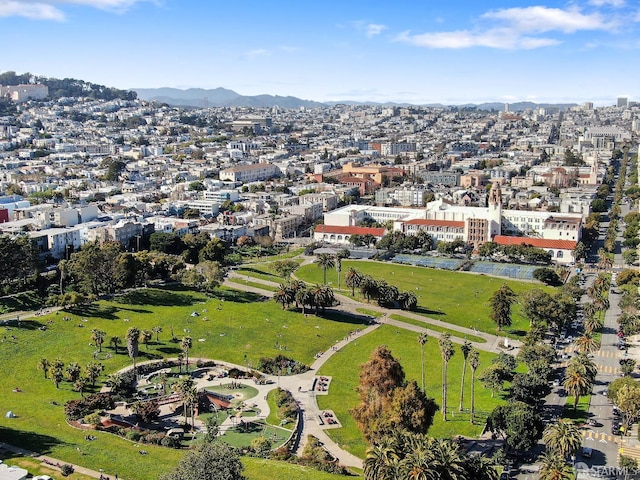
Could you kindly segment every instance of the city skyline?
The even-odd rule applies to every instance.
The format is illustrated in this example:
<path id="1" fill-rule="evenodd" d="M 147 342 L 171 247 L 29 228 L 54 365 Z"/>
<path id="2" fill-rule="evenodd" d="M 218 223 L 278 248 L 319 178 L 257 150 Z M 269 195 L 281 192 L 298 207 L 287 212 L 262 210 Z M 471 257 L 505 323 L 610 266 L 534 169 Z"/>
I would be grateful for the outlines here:
<path id="1" fill-rule="evenodd" d="M 614 105 L 617 97 L 640 98 L 637 62 L 631 61 L 639 48 L 640 5 L 623 0 L 585 0 L 573 2 L 473 1 L 417 2 L 354 1 L 342 4 L 332 0 L 313 5 L 288 2 L 178 2 L 174 0 L 0 0 L 0 39 L 6 46 L 2 69 L 60 78 L 71 77 L 119 88 L 227 88 L 243 95 L 288 95 L 321 102 L 342 101 L 454 104 L 492 102 L 580 103 L 590 101 L 597 105 Z"/>

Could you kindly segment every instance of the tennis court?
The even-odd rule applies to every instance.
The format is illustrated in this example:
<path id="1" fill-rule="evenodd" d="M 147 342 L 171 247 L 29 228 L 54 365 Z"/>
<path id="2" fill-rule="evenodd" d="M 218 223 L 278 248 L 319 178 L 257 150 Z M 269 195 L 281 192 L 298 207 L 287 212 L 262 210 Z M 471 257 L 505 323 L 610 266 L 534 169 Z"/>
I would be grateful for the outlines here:
<path id="1" fill-rule="evenodd" d="M 477 261 L 473 265 L 468 271 L 476 273 L 480 273 L 488 275 L 506 277 L 517 279 L 534 279 L 533 272 L 541 266 L 528 265 L 506 264 L 491 262 Z"/>
<path id="2" fill-rule="evenodd" d="M 397 254 L 392 260 L 392 262 L 396 263 L 436 268 L 455 271 L 460 267 L 463 261 L 459 259 L 438 257 L 425 256 L 401 254 Z"/>

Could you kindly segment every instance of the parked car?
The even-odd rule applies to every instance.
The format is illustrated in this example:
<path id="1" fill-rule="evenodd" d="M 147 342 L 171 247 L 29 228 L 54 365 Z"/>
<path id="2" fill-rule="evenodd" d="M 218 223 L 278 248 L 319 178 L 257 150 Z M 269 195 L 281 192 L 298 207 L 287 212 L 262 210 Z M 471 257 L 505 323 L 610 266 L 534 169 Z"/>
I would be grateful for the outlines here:
<path id="1" fill-rule="evenodd" d="M 590 447 L 583 447 L 582 452 L 582 456 L 586 458 L 590 458 L 592 455 L 592 448 Z"/>

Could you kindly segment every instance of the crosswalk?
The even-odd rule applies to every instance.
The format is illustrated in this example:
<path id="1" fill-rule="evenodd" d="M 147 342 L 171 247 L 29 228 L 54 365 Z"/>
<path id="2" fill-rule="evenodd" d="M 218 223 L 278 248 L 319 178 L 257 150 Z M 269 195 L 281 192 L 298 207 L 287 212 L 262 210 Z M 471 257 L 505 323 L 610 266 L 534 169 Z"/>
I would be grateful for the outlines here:
<path id="1" fill-rule="evenodd" d="M 620 368 L 616 366 L 609 366 L 597 365 L 597 369 L 599 373 L 604 374 L 608 374 L 619 375 L 620 373 Z"/>
<path id="2" fill-rule="evenodd" d="M 640 460 L 640 446 L 622 446 L 619 450 L 619 455 L 622 456 L 628 457 L 636 460 Z"/>
<path id="3" fill-rule="evenodd" d="M 594 353 L 594 355 L 603 358 L 619 358 L 620 354 L 616 351 L 611 350 L 607 351 L 606 351 L 599 350 L 599 351 Z"/>

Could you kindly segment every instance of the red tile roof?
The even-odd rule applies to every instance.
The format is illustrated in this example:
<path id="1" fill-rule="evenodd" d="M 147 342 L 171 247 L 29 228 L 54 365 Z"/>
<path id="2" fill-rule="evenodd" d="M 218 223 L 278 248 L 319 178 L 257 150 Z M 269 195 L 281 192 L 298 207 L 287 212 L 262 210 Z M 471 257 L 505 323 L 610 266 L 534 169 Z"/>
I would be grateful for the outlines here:
<path id="1" fill-rule="evenodd" d="M 343 234 L 352 235 L 356 234 L 361 235 L 371 234 L 375 237 L 380 237 L 384 236 L 386 229 L 382 228 L 364 227 L 354 226 L 338 226 L 321 224 L 316 226 L 315 233 Z"/>
<path id="2" fill-rule="evenodd" d="M 465 222 L 463 221 L 438 220 L 431 219 L 413 219 L 404 223 L 411 225 L 445 226 L 454 227 L 464 228 Z"/>
<path id="3" fill-rule="evenodd" d="M 519 237 L 498 235 L 494 237 L 494 241 L 500 245 L 519 245 L 524 244 L 539 248 L 554 249 L 573 250 L 578 242 L 571 240 L 554 240 L 537 238 L 527 237 Z"/>

